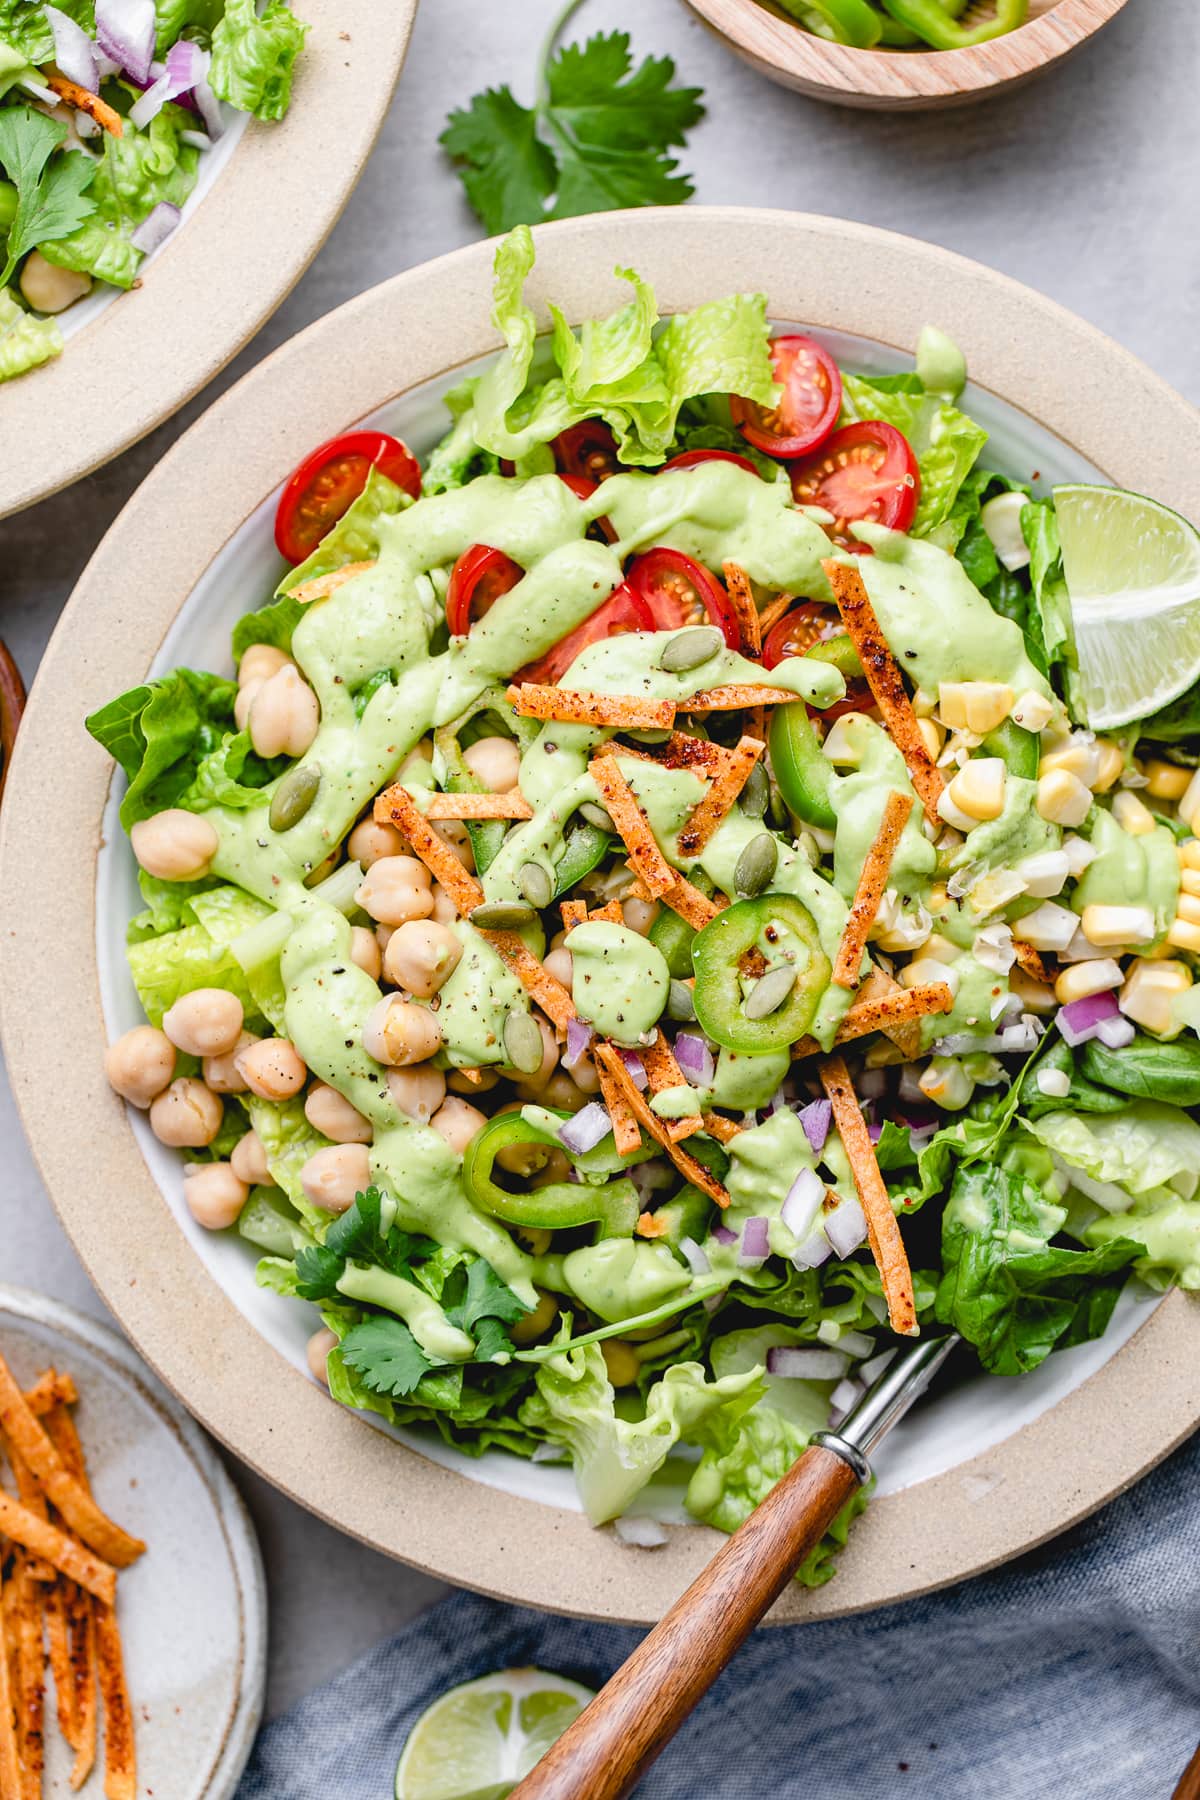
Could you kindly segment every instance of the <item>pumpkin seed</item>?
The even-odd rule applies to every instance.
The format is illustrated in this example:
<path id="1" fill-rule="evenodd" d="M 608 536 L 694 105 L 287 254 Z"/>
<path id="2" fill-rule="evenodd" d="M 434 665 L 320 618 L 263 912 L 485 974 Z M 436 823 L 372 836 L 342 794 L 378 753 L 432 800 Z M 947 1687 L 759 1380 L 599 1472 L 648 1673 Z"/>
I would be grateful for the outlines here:
<path id="1" fill-rule="evenodd" d="M 544 1046 L 541 1032 L 536 1022 L 530 1014 L 525 1012 L 512 1012 L 506 1018 L 503 1034 L 506 1054 L 511 1066 L 523 1074 L 534 1074 L 540 1069 L 544 1052 Z"/>
<path id="2" fill-rule="evenodd" d="M 684 980 L 671 979 L 666 1007 L 667 1015 L 673 1020 L 681 1022 L 691 1022 L 696 1017 L 691 988 Z"/>
<path id="3" fill-rule="evenodd" d="M 475 907 L 469 915 L 471 923 L 482 929 L 512 930 L 521 928 L 534 922 L 537 914 L 532 906 L 520 902 L 496 901 L 483 903 Z"/>
<path id="4" fill-rule="evenodd" d="M 672 735 L 671 730 L 664 728 L 639 728 L 629 730 L 622 734 L 638 742 L 650 745 L 656 745 L 668 741 Z"/>
<path id="5" fill-rule="evenodd" d="M 734 887 L 738 897 L 751 898 L 765 891 L 775 874 L 778 860 L 778 842 L 770 832 L 764 831 L 749 840 L 738 858 L 734 873 Z"/>
<path id="6" fill-rule="evenodd" d="M 762 818 L 766 812 L 770 797 L 770 781 L 766 771 L 761 763 L 756 763 L 752 768 L 737 803 L 747 816 Z"/>
<path id="7" fill-rule="evenodd" d="M 309 764 L 294 769 L 281 781 L 272 798 L 269 811 L 269 825 L 274 832 L 283 833 L 293 828 L 307 813 L 315 799 L 321 783 L 322 775 L 319 764 Z"/>
<path id="8" fill-rule="evenodd" d="M 553 897 L 553 884 L 550 877 L 542 866 L 533 862 L 527 862 L 521 866 L 518 872 L 517 883 L 520 893 L 529 904 L 539 910 L 549 906 Z"/>
<path id="9" fill-rule="evenodd" d="M 605 808 L 595 803 L 588 801 L 581 804 L 578 809 L 581 816 L 589 823 L 604 831 L 617 835 L 617 829 L 613 820 Z"/>
<path id="10" fill-rule="evenodd" d="M 764 1019 L 777 1011 L 791 995 L 796 981 L 796 970 L 788 964 L 782 964 L 765 972 L 745 999 L 743 1010 L 746 1018 L 753 1020 Z"/>
<path id="11" fill-rule="evenodd" d="M 659 659 L 659 665 L 663 670 L 674 673 L 683 673 L 693 670 L 716 655 L 724 643 L 723 633 L 713 627 L 697 627 L 678 633 L 664 648 Z"/>

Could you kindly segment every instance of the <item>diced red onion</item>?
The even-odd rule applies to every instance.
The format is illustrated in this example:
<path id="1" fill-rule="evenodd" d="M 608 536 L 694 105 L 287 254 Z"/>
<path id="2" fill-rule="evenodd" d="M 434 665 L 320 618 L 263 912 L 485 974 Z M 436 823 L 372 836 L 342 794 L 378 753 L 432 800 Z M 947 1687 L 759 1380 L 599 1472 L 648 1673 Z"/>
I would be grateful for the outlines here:
<path id="1" fill-rule="evenodd" d="M 611 1130 L 611 1121 L 605 1106 L 593 1101 L 584 1106 L 580 1111 L 560 1126 L 558 1132 L 559 1140 L 567 1150 L 581 1154 L 595 1148 Z"/>
<path id="2" fill-rule="evenodd" d="M 824 1185 L 813 1169 L 803 1167 L 795 1177 L 783 1202 L 780 1215 L 783 1223 L 798 1241 L 804 1240 L 818 1216 L 824 1197 Z"/>
<path id="3" fill-rule="evenodd" d="M 1123 1016 L 1104 1018 L 1097 1023 L 1096 1035 L 1105 1046 L 1113 1050 L 1125 1047 L 1135 1039 L 1136 1031 L 1133 1022 Z"/>
<path id="4" fill-rule="evenodd" d="M 868 1126 L 868 1133 L 869 1141 L 874 1145 L 878 1144 L 883 1135 L 884 1125 L 876 1121 L 872 1121 Z"/>
<path id="5" fill-rule="evenodd" d="M 1069 1003 L 1061 1007 L 1056 1017 L 1059 1029 L 1066 1042 L 1073 1047 L 1090 1040 L 1098 1034 L 1098 1027 L 1103 1019 L 1119 1017 L 1119 1006 L 1114 992 L 1107 990 Z"/>
<path id="6" fill-rule="evenodd" d="M 827 1099 L 819 1099 L 811 1102 L 800 1110 L 799 1118 L 813 1151 L 818 1154 L 822 1151 L 827 1140 L 832 1121 L 832 1103 Z"/>
<path id="7" fill-rule="evenodd" d="M 862 1069 L 857 1077 L 855 1084 L 860 1099 L 876 1099 L 882 1097 L 886 1090 L 886 1072 L 882 1069 Z"/>
<path id="8" fill-rule="evenodd" d="M 768 1220 L 764 1217 L 755 1216 L 748 1219 L 743 1228 L 737 1261 L 740 1267 L 758 1267 L 769 1256 Z"/>
<path id="9" fill-rule="evenodd" d="M 209 64 L 209 53 L 190 40 L 181 40 L 169 51 L 163 71 L 130 110 L 129 119 L 139 129 L 144 129 L 169 101 L 189 95 L 199 81 L 206 75 Z"/>
<path id="10" fill-rule="evenodd" d="M 97 0 L 95 9 L 97 38 L 100 47 L 137 85 L 146 86 L 150 82 L 156 35 L 156 12 L 154 0 Z"/>
<path id="11" fill-rule="evenodd" d="M 637 1053 L 627 1049 L 618 1049 L 623 1064 L 634 1085 L 640 1091 L 644 1091 L 648 1085 L 648 1076 L 641 1058 Z"/>
<path id="12" fill-rule="evenodd" d="M 839 1381 L 830 1396 L 831 1419 L 835 1423 L 840 1423 L 861 1397 L 863 1389 L 860 1381 L 850 1377 L 846 1377 Z"/>
<path id="13" fill-rule="evenodd" d="M 737 1242 L 737 1234 L 723 1224 L 718 1224 L 713 1231 L 714 1238 L 723 1245 L 729 1246 Z"/>
<path id="14" fill-rule="evenodd" d="M 832 1247 L 821 1226 L 817 1224 L 792 1254 L 791 1261 L 796 1268 L 803 1270 L 816 1268 L 826 1261 L 832 1253 Z"/>
<path id="15" fill-rule="evenodd" d="M 680 1069 L 692 1084 L 706 1087 L 711 1084 L 715 1071 L 714 1059 L 704 1038 L 694 1033 L 680 1031 L 675 1038 L 674 1053 Z"/>
<path id="16" fill-rule="evenodd" d="M 862 1332 L 850 1330 L 840 1332 L 835 1341 L 837 1347 L 856 1361 L 870 1356 L 875 1348 L 875 1340 Z"/>
<path id="17" fill-rule="evenodd" d="M 566 1068 L 571 1069 L 577 1066 L 591 1045 L 594 1034 L 591 1028 L 575 1014 L 568 1019 L 565 1052 L 562 1059 Z"/>
<path id="18" fill-rule="evenodd" d="M 131 235 L 130 241 L 134 248 L 148 255 L 157 250 L 176 229 L 182 217 L 180 208 L 169 202 L 159 202 Z"/>
<path id="19" fill-rule="evenodd" d="M 778 1377 L 838 1381 L 846 1376 L 850 1360 L 840 1352 L 825 1348 L 801 1346 L 797 1347 L 779 1346 L 767 1350 L 767 1373 Z"/>
<path id="20" fill-rule="evenodd" d="M 834 1251 L 840 1257 L 847 1257 L 862 1244 L 867 1235 L 867 1226 L 864 1211 L 856 1198 L 849 1198 L 842 1201 L 836 1209 L 824 1215 L 823 1221 L 825 1232 Z"/>
<path id="21" fill-rule="evenodd" d="M 657 1520 L 642 1516 L 616 1518 L 613 1526 L 614 1532 L 621 1542 L 631 1546 L 648 1549 L 658 1548 L 667 1543 L 669 1534 Z"/>
<path id="22" fill-rule="evenodd" d="M 209 138 L 215 142 L 224 135 L 225 126 L 220 103 L 213 92 L 206 72 L 196 83 L 193 92 L 195 107 L 199 114 Z"/>
<path id="23" fill-rule="evenodd" d="M 55 49 L 54 59 L 62 74 L 93 94 L 99 88 L 94 43 L 78 23 L 55 6 L 46 3 L 44 11 L 53 33 Z"/>
<path id="24" fill-rule="evenodd" d="M 213 140 L 206 132 L 192 129 L 182 129 L 179 134 L 181 142 L 202 152 L 210 150 L 213 146 Z"/>
<path id="25" fill-rule="evenodd" d="M 703 1276 L 711 1274 L 711 1263 L 701 1246 L 692 1237 L 685 1237 L 680 1240 L 679 1247 L 694 1275 Z"/>
<path id="26" fill-rule="evenodd" d="M 857 1372 L 859 1377 L 866 1386 L 872 1385 L 888 1366 L 897 1354 L 897 1349 L 893 1347 L 883 1351 L 863 1362 Z"/>

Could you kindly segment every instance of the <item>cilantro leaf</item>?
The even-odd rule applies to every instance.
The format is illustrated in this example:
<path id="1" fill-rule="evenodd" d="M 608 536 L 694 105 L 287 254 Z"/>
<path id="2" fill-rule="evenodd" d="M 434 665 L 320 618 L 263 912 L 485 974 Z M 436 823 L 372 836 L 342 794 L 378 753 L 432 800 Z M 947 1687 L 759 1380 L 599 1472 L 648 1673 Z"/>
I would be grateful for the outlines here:
<path id="1" fill-rule="evenodd" d="M 341 1340 L 340 1349 L 343 1360 L 358 1373 L 373 1392 L 401 1397 L 411 1393 L 434 1365 L 428 1360 L 409 1328 L 401 1320 L 383 1315 L 372 1315 L 352 1327 Z"/>
<path id="2" fill-rule="evenodd" d="M 670 57 L 648 57 L 635 69 L 627 33 L 613 31 L 544 55 L 538 77 L 539 100 L 532 108 L 521 105 L 507 85 L 477 94 L 466 108 L 452 111 L 439 141 L 458 164 L 468 200 L 490 233 L 503 233 L 517 224 L 632 206 L 679 203 L 690 197 L 693 187 L 669 153 L 703 115 L 700 89 L 672 86 L 676 66 Z"/>
<path id="3" fill-rule="evenodd" d="M 524 1316 L 528 1309 L 485 1259 L 477 1258 L 467 1270 L 465 1294 L 454 1310 L 454 1321 L 470 1332 L 483 1319 L 493 1319 L 512 1323 Z"/>
<path id="4" fill-rule="evenodd" d="M 18 206 L 8 232 L 7 259 L 0 275 L 0 288 L 8 284 L 20 258 L 39 244 L 68 236 L 95 212 L 94 203 L 83 195 L 95 176 L 95 163 L 83 152 L 73 152 L 51 159 L 66 137 L 66 125 L 24 106 L 0 111 L 0 164 L 18 190 Z"/>

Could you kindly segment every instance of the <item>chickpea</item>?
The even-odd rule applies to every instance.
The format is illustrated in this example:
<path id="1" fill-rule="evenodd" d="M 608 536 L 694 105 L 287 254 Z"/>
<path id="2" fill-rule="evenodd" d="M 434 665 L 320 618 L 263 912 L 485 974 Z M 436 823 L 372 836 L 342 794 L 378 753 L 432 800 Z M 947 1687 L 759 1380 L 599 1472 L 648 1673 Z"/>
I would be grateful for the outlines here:
<path id="1" fill-rule="evenodd" d="M 130 833 L 131 845 L 138 863 L 149 874 L 162 880 L 183 881 L 201 878 L 208 873 L 210 864 L 219 847 L 219 838 L 214 826 L 205 818 L 181 808 L 169 808 L 134 824 Z"/>
<path id="2" fill-rule="evenodd" d="M 341 859 L 340 847 L 335 847 L 328 856 L 307 874 L 304 879 L 305 887 L 311 889 L 318 887 L 339 866 Z"/>
<path id="3" fill-rule="evenodd" d="M 216 1093 L 243 1093 L 247 1091 L 247 1083 L 236 1067 L 236 1057 L 240 1052 L 259 1041 L 256 1035 L 242 1030 L 231 1051 L 219 1056 L 206 1056 L 202 1063 L 202 1073 L 205 1083 Z"/>
<path id="4" fill-rule="evenodd" d="M 517 1091 L 525 1100 L 577 1113 L 586 1103 L 587 1095 L 565 1071 L 557 1070 L 541 1089 L 535 1090 L 524 1085 L 518 1087 Z"/>
<path id="5" fill-rule="evenodd" d="M 183 995 L 163 1016 L 163 1031 L 181 1051 L 199 1057 L 223 1057 L 233 1051 L 242 1033 L 244 1014 L 242 1003 L 236 996 L 221 988 L 200 988 Z"/>
<path id="6" fill-rule="evenodd" d="M 319 729 L 320 709 L 318 699 L 293 663 L 287 663 L 274 674 L 267 677 L 255 695 L 249 712 L 248 727 L 254 749 L 261 756 L 269 758 L 284 754 L 293 757 L 303 756 L 311 746 Z"/>
<path id="7" fill-rule="evenodd" d="M 252 1128 L 238 1142 L 231 1155 L 230 1164 L 237 1177 L 250 1186 L 261 1185 L 271 1185 L 273 1181 L 265 1149 L 256 1131 Z"/>
<path id="8" fill-rule="evenodd" d="M 541 1064 L 538 1070 L 527 1075 L 520 1075 L 515 1078 L 520 1089 L 542 1090 L 559 1062 L 560 1048 L 552 1027 L 544 1017 L 535 1011 L 532 1016 L 540 1031 L 543 1047 Z"/>
<path id="9" fill-rule="evenodd" d="M 322 1327 L 307 1340 L 306 1357 L 309 1369 L 315 1380 L 328 1388 L 327 1358 L 329 1354 L 337 1345 L 339 1341 L 336 1334 L 326 1327 Z"/>
<path id="10" fill-rule="evenodd" d="M 156 1137 L 163 1143 L 176 1147 L 206 1148 L 218 1134 L 223 1118 L 223 1106 L 220 1098 L 195 1076 L 176 1079 L 152 1101 L 149 1111 L 149 1122 Z"/>
<path id="11" fill-rule="evenodd" d="M 262 679 L 251 679 L 239 686 L 233 709 L 235 723 L 239 731 L 244 731 L 248 728 L 250 712 L 254 702 L 263 685 Z"/>
<path id="12" fill-rule="evenodd" d="M 631 930 L 646 936 L 658 916 L 661 909 L 657 902 L 643 900 L 635 897 L 622 901 L 621 908 L 625 925 Z"/>
<path id="13" fill-rule="evenodd" d="M 447 1078 L 447 1085 L 452 1092 L 463 1095 L 481 1095 L 495 1088 L 500 1079 L 499 1071 L 493 1067 L 483 1067 L 473 1071 L 474 1080 L 469 1078 L 465 1070 L 457 1069 L 451 1071 Z"/>
<path id="14" fill-rule="evenodd" d="M 250 645 L 243 654 L 238 665 L 237 678 L 240 687 L 244 688 L 252 683 L 265 681 L 292 663 L 292 659 L 282 649 L 272 645 L 262 643 Z"/>
<path id="15" fill-rule="evenodd" d="M 500 736 L 490 736 L 477 741 L 464 752 L 464 760 L 470 772 L 492 792 L 509 792 L 518 785 L 520 754 L 517 744 L 511 739 Z"/>
<path id="16" fill-rule="evenodd" d="M 399 855 L 380 858 L 369 869 L 355 896 L 357 903 L 378 923 L 397 926 L 409 920 L 429 917 L 433 910 L 432 881 L 428 869 L 416 858 Z"/>
<path id="17" fill-rule="evenodd" d="M 553 1327 L 562 1303 L 556 1296 L 537 1288 L 538 1301 L 534 1310 L 514 1322 L 510 1328 L 510 1335 L 514 1344 L 523 1345 L 534 1342 Z"/>
<path id="18" fill-rule="evenodd" d="M 384 954 L 383 964 L 388 980 L 420 998 L 430 999 L 438 992 L 453 972 L 462 956 L 463 946 L 461 940 L 448 926 L 429 919 L 408 921 L 397 927 L 390 938 Z"/>
<path id="19" fill-rule="evenodd" d="M 553 1234 L 549 1229 L 527 1226 L 515 1226 L 514 1234 L 522 1248 L 535 1257 L 547 1254 L 552 1244 Z"/>
<path id="20" fill-rule="evenodd" d="M 495 1160 L 498 1166 L 510 1173 L 527 1178 L 542 1171 L 549 1163 L 554 1149 L 552 1145 L 526 1141 L 503 1146 L 497 1151 Z M 494 1117 L 521 1111 L 521 1102 L 515 1101 L 500 1108 Z"/>
<path id="21" fill-rule="evenodd" d="M 458 918 L 458 909 L 452 897 L 440 884 L 434 883 L 432 888 L 433 900 L 432 916 L 437 922 L 451 924 Z"/>
<path id="22" fill-rule="evenodd" d="M 304 1109 L 306 1117 L 314 1129 L 337 1144 L 370 1144 L 373 1139 L 373 1129 L 369 1121 L 343 1096 L 334 1088 L 322 1083 L 316 1083 L 310 1088 L 305 1100 Z"/>
<path id="23" fill-rule="evenodd" d="M 352 1205 L 358 1193 L 364 1191 L 370 1184 L 369 1154 L 365 1145 L 358 1143 L 339 1143 L 323 1148 L 309 1158 L 300 1171 L 301 1184 L 307 1197 L 313 1204 L 333 1213 L 343 1213 Z"/>
<path id="24" fill-rule="evenodd" d="M 461 1156 L 478 1133 L 487 1123 L 486 1117 L 481 1111 L 464 1100 L 449 1096 L 432 1118 L 430 1124 L 457 1155 Z"/>
<path id="25" fill-rule="evenodd" d="M 368 1054 L 383 1064 L 400 1067 L 423 1062 L 435 1053 L 442 1043 L 442 1032 L 436 1016 L 427 1009 L 393 995 L 384 997 L 372 1011 L 363 1027 L 362 1044 Z"/>
<path id="26" fill-rule="evenodd" d="M 235 1067 L 253 1093 L 261 1098 L 278 1101 L 288 1099 L 300 1091 L 307 1078 L 307 1068 L 289 1040 L 277 1037 L 254 1042 L 235 1056 Z"/>
<path id="27" fill-rule="evenodd" d="M 224 1230 L 235 1224 L 248 1198 L 250 1188 L 234 1171 L 231 1163 L 215 1162 L 210 1164 L 188 1165 L 183 1185 L 185 1202 L 197 1223 L 209 1230 Z"/>
<path id="28" fill-rule="evenodd" d="M 133 1105 L 143 1110 L 148 1109 L 153 1101 L 171 1082 L 175 1065 L 175 1048 L 163 1032 L 144 1024 L 127 1031 L 106 1050 L 104 1060 L 105 1075 L 116 1092 Z"/>
<path id="29" fill-rule="evenodd" d="M 562 947 L 551 949 L 544 959 L 544 968 L 570 992 L 573 975 L 573 960 L 571 952 Z"/>
<path id="30" fill-rule="evenodd" d="M 400 1069 L 388 1069 L 387 1080 L 390 1095 L 394 1104 L 402 1114 L 426 1125 L 443 1103 L 446 1093 L 446 1080 L 444 1072 L 426 1063 L 415 1067 Z"/>
<path id="31" fill-rule="evenodd" d="M 618 1339 L 606 1339 L 600 1345 L 610 1382 L 615 1387 L 631 1386 L 636 1382 L 640 1371 L 640 1364 L 635 1351 L 627 1344 Z"/>
<path id="32" fill-rule="evenodd" d="M 351 960 L 376 981 L 380 979 L 382 968 L 381 950 L 375 934 L 366 927 L 354 926 L 351 935 Z"/>
<path id="33" fill-rule="evenodd" d="M 422 764 L 426 768 L 433 763 L 433 744 L 431 738 L 423 738 L 413 748 L 402 761 L 398 773 L 400 779 L 422 773 Z"/>
<path id="34" fill-rule="evenodd" d="M 599 1091 L 600 1085 L 599 1077 L 595 1064 L 585 1057 L 576 1064 L 573 1069 L 566 1071 L 574 1085 L 585 1095 L 593 1095 Z"/>
<path id="35" fill-rule="evenodd" d="M 47 260 L 37 249 L 26 258 L 18 284 L 24 297 L 35 311 L 45 314 L 57 314 L 63 312 L 91 291 L 93 283 L 89 275 L 60 267 Z"/>
<path id="36" fill-rule="evenodd" d="M 352 830 L 347 841 L 347 853 L 352 860 L 357 860 L 365 870 L 385 857 L 411 856 L 411 847 L 401 833 L 393 825 L 377 822 L 368 816 L 359 821 Z"/>
<path id="37" fill-rule="evenodd" d="M 465 824 L 457 820 L 442 820 L 433 822 L 433 830 L 454 853 L 460 862 L 467 871 L 473 873 L 475 868 L 474 854 Z"/>
<path id="38" fill-rule="evenodd" d="M 569 1181 L 571 1177 L 571 1166 L 564 1152 L 557 1148 L 552 1147 L 544 1167 L 533 1174 L 530 1183 L 531 1188 L 537 1189 Z"/>

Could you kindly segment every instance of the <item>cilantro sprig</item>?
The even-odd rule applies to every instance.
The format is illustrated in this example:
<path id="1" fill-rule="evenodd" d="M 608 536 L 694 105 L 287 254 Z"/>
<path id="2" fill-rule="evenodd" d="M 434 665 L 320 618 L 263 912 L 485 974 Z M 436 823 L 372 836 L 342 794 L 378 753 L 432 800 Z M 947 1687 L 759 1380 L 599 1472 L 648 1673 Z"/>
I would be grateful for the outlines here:
<path id="1" fill-rule="evenodd" d="M 40 244 L 67 236 L 92 215 L 96 206 L 84 193 L 95 175 L 95 164 L 81 151 L 54 156 L 66 137 L 66 125 L 22 105 L 0 111 L 0 167 L 18 190 L 17 210 L 8 231 L 5 261 L 0 276 L 0 289 L 8 284 L 21 257 Z"/>
<path id="2" fill-rule="evenodd" d="M 451 113 L 440 141 L 457 164 L 468 199 L 489 232 L 502 234 L 517 224 L 635 206 L 682 203 L 694 190 L 669 150 L 685 144 L 687 131 L 703 116 L 700 88 L 672 87 L 676 66 L 670 57 L 647 57 L 634 69 L 627 32 L 596 34 L 585 43 L 557 47 L 558 39 L 581 0 L 572 0 L 550 33 L 540 59 L 535 105 L 521 105 L 507 85 L 477 93 L 466 108 Z"/>

